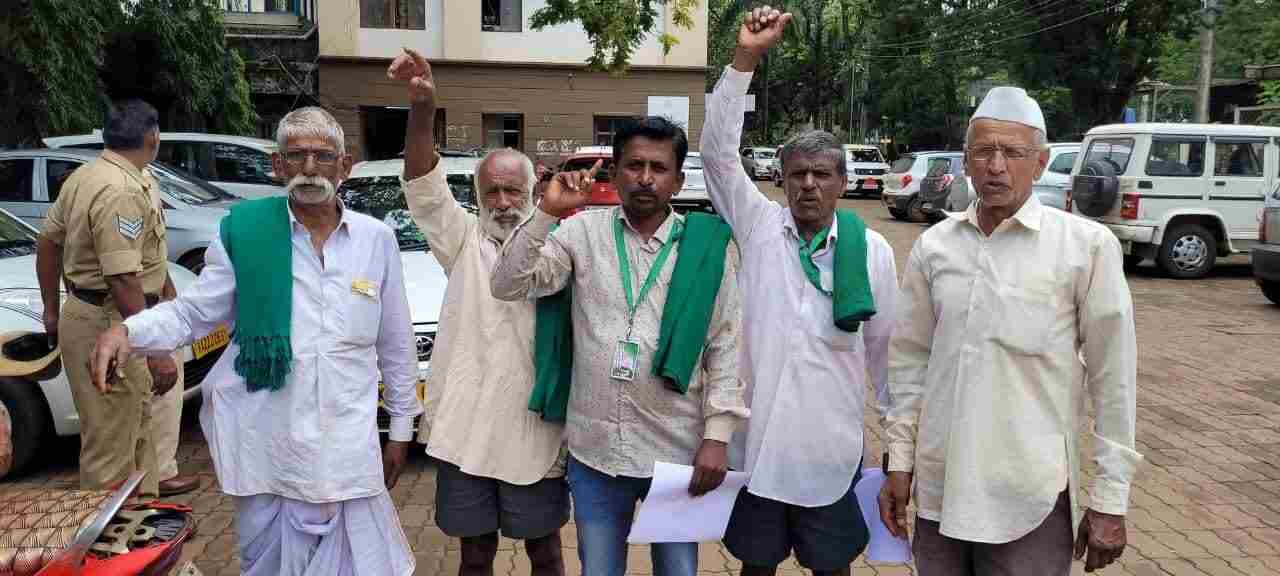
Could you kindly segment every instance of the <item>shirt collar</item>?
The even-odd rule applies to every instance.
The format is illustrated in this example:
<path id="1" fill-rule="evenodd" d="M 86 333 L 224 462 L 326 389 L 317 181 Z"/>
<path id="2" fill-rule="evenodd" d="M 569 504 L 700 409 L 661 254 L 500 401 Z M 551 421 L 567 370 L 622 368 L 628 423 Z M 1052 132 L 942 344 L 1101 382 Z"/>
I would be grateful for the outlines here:
<path id="1" fill-rule="evenodd" d="M 1011 218 L 1025 228 L 1036 232 L 1040 231 L 1044 208 L 1042 203 L 1040 203 L 1036 194 L 1032 193 L 1014 215 Z M 949 213 L 948 216 L 957 220 L 970 222 L 973 226 L 978 227 L 977 208 L 978 201 L 974 200 L 964 212 Z"/>
<path id="2" fill-rule="evenodd" d="M 100 157 L 105 161 L 110 163 L 122 169 L 131 177 L 138 182 L 143 189 L 149 191 L 151 187 L 148 179 L 143 177 L 142 171 L 130 161 L 118 153 L 109 149 L 104 149 Z"/>
<path id="3" fill-rule="evenodd" d="M 653 238 L 658 240 L 665 245 L 669 240 L 673 231 L 674 227 L 677 222 L 683 223 L 684 217 L 672 209 L 668 208 L 669 212 L 667 217 L 653 235 Z M 615 210 L 615 218 L 622 220 L 626 227 L 634 233 L 638 233 L 630 221 L 622 207 L 618 206 Z"/>
<path id="4" fill-rule="evenodd" d="M 802 239 L 799 233 L 797 224 L 795 222 L 792 212 L 788 209 L 786 218 L 783 224 L 785 230 L 798 240 Z M 833 246 L 838 238 L 838 226 L 836 223 L 835 214 L 833 213 L 831 222 L 828 226 L 826 245 Z"/>
<path id="5" fill-rule="evenodd" d="M 350 211 L 346 210 L 342 200 L 338 197 L 337 203 L 340 219 L 337 229 L 341 230 L 345 230 L 350 233 L 349 227 L 351 220 L 351 215 Z M 287 203 L 289 216 L 291 227 L 295 232 L 301 229 L 305 229 L 305 225 L 300 222 L 295 215 L 292 203 Z"/>

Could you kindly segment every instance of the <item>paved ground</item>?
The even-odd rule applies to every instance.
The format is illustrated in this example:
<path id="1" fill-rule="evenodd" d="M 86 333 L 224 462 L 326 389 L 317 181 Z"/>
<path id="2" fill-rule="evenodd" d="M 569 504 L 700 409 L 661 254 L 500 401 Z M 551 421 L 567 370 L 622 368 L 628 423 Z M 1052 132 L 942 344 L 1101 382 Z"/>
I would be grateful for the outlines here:
<path id="1" fill-rule="evenodd" d="M 1145 575 L 1280 575 L 1280 307 L 1271 306 L 1254 286 L 1246 258 L 1234 258 L 1206 281 L 1174 281 L 1160 277 L 1153 268 L 1142 268 L 1129 276 L 1137 311 L 1139 347 L 1138 450 L 1148 458 L 1132 491 L 1129 533 L 1131 545 L 1119 563 L 1102 573 Z M 198 426 L 188 413 L 179 458 L 182 470 L 204 475 L 203 490 L 173 500 L 192 504 L 200 518 L 200 533 L 183 551 L 207 575 L 238 574 L 232 503 L 218 491 Z M 433 526 L 434 469 L 419 453 L 392 494 L 418 559 L 418 575 L 457 574 L 458 547 Z M 888 238 L 895 248 L 900 268 L 922 226 L 892 221 L 877 201 L 846 201 Z M 75 476 L 75 440 L 52 447 L 35 472 L 20 482 L 72 486 Z M 705 574 L 735 574 L 739 565 L 718 545 L 703 545 L 700 566 Z M 528 562 L 522 549 L 504 539 L 496 566 L 499 574 L 528 574 Z M 580 573 L 572 524 L 563 531 L 570 574 Z M 909 567 L 869 566 L 860 561 L 854 566 L 854 574 L 911 574 Z M 650 574 L 647 550 L 635 546 L 630 558 L 632 574 Z M 868 427 L 868 463 L 878 464 L 880 445 L 878 426 Z M 780 573 L 802 574 L 790 560 Z"/>

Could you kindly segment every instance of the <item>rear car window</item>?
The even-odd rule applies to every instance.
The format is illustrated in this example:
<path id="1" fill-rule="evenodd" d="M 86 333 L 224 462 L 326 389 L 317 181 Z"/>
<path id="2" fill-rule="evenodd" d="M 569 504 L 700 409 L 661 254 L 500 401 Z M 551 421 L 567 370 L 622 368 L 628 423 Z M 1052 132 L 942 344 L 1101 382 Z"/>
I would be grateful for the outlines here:
<path id="1" fill-rule="evenodd" d="M 942 158 L 934 158 L 929 160 L 926 173 L 926 177 L 935 177 L 945 175 L 951 171 L 951 163 L 950 159 L 944 157 Z"/>
<path id="2" fill-rule="evenodd" d="M 1222 142 L 1215 142 L 1215 176 L 1249 177 L 1260 178 L 1264 175 L 1263 163 L 1265 142 Z"/>
<path id="3" fill-rule="evenodd" d="M 850 149 L 846 151 L 846 162 L 882 163 L 884 161 L 878 150 L 870 149 Z"/>
<path id="4" fill-rule="evenodd" d="M 64 160 L 48 159 L 46 162 L 46 180 L 48 199 L 49 202 L 54 202 L 57 198 L 62 186 L 70 175 L 83 164 L 81 162 Z"/>
<path id="5" fill-rule="evenodd" d="M 1107 162 L 1113 166 L 1117 174 L 1123 174 L 1126 170 L 1132 153 L 1134 142 L 1133 138 L 1099 138 L 1091 142 L 1086 155 L 1086 164 L 1097 161 Z"/>
<path id="6" fill-rule="evenodd" d="M 1159 138 L 1152 141 L 1146 165 L 1146 174 L 1152 176 L 1179 177 L 1197 177 L 1202 175 L 1204 171 L 1204 147 L 1205 143 L 1203 139 L 1189 139 Z"/>
<path id="7" fill-rule="evenodd" d="M 915 161 L 915 157 L 910 155 L 901 157 L 892 164 L 891 173 L 904 173 L 909 172 Z"/>
<path id="8" fill-rule="evenodd" d="M 1071 172 L 1078 154 L 1077 152 L 1067 152 L 1059 155 L 1051 164 L 1047 169 L 1048 171 L 1069 176 Z"/>
<path id="9" fill-rule="evenodd" d="M 215 171 L 224 182 L 273 185 L 277 184 L 271 176 L 272 168 L 270 155 L 263 151 L 243 146 L 219 143 L 213 145 Z"/>
<path id="10" fill-rule="evenodd" d="M 8 159 L 0 161 L 0 201 L 19 202 L 33 202 L 33 188 L 32 184 L 34 169 L 34 159 Z"/>

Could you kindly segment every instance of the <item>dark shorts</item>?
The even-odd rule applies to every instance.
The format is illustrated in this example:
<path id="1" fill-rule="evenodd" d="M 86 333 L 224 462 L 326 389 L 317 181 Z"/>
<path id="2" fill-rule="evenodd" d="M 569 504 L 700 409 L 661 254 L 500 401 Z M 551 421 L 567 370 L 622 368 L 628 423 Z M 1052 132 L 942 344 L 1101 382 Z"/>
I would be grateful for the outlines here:
<path id="1" fill-rule="evenodd" d="M 459 467 L 444 461 L 437 461 L 436 524 L 448 536 L 459 538 L 476 537 L 500 531 L 503 536 L 513 539 L 537 539 L 553 534 L 568 522 L 570 509 L 568 488 L 564 478 L 548 478 L 527 486 L 516 485 L 490 478 L 474 476 L 461 471 Z"/>
<path id="2" fill-rule="evenodd" d="M 784 561 L 794 550 L 797 560 L 802 567 L 815 571 L 835 571 L 847 568 L 868 544 L 869 534 L 853 489 L 861 475 L 860 469 L 845 494 L 833 504 L 812 508 L 792 505 L 750 494 L 745 488 L 739 493 L 724 539 L 727 549 L 744 564 L 755 567 L 773 567 Z"/>

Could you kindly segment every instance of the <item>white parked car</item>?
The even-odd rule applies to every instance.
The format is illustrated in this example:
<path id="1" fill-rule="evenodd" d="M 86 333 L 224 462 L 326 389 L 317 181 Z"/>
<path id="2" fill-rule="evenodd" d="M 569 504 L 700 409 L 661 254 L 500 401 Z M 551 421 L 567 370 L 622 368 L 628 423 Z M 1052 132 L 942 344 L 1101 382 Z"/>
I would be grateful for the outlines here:
<path id="1" fill-rule="evenodd" d="M 687 153 L 683 167 L 683 171 L 685 178 L 683 186 L 677 195 L 671 199 L 672 207 L 681 212 L 690 210 L 710 212 L 714 210 L 707 192 L 701 156 L 699 152 L 691 151 Z"/>
<path id="2" fill-rule="evenodd" d="M 881 194 L 884 189 L 884 177 L 889 171 L 890 167 L 877 147 L 869 145 L 844 144 L 844 150 L 848 182 L 845 193 L 846 196 L 854 194 Z"/>
<path id="3" fill-rule="evenodd" d="M 770 179 L 774 169 L 778 164 L 777 147 L 745 147 L 740 150 L 742 163 L 747 173 L 752 179 L 759 180 Z"/>
<path id="4" fill-rule="evenodd" d="M 1170 277 L 1196 278 L 1208 275 L 1218 257 L 1247 251 L 1259 241 L 1259 220 L 1266 195 L 1275 188 L 1280 172 L 1280 127 L 1189 124 L 1119 124 L 1096 127 L 1087 133 L 1073 171 L 1073 183 L 1067 206 L 1073 211 L 1106 224 L 1120 240 L 1129 266 L 1151 257 Z"/>
<path id="5" fill-rule="evenodd" d="M 895 219 L 916 222 L 924 222 L 930 219 L 924 208 L 925 200 L 919 194 L 922 182 L 929 177 L 962 172 L 963 152 L 923 151 L 905 154 L 897 159 L 884 179 L 885 188 L 882 194 L 882 201 L 888 211 Z"/>
<path id="6" fill-rule="evenodd" d="M 241 198 L 259 198 L 286 194 L 282 184 L 275 179 L 270 157 L 277 147 L 276 143 L 266 139 L 229 135 L 179 132 L 163 132 L 157 160 L 189 172 Z M 91 134 L 44 138 L 44 144 L 51 148 L 83 148 L 101 150 L 103 146 L 101 130 L 96 130 Z"/>
<path id="7" fill-rule="evenodd" d="M 0 400 L 6 407 L 13 424 L 14 459 L 11 472 L 21 470 L 39 448 L 48 434 L 63 436 L 77 435 L 80 430 L 80 423 L 68 383 L 59 363 L 55 362 L 50 368 L 37 374 L 40 379 L 34 380 L 29 377 L 0 377 Z M 39 232 L 0 208 L 0 333 L 21 331 L 43 333 L 43 307 L 35 266 L 34 245 Z M 228 334 L 220 329 L 183 350 L 185 398 L 199 394 L 199 386 L 221 354 L 228 341 Z M 180 266 L 170 265 L 170 275 L 179 294 L 194 282 L 196 276 Z"/>
<path id="8" fill-rule="evenodd" d="M 1080 149 L 1080 143 L 1054 143 L 1049 145 L 1050 154 L 1049 162 L 1040 178 L 1033 183 L 1033 191 L 1043 205 L 1052 207 L 1062 210 L 1066 208 L 1066 197 L 1071 185 L 1071 173 Z"/>
<path id="9" fill-rule="evenodd" d="M 228 206 L 240 199 L 180 170 L 155 162 L 146 168 L 159 183 L 166 221 L 167 258 L 196 273 L 204 266 L 204 250 L 219 232 L 219 224 Z M 100 154 L 96 151 L 72 149 L 36 149 L 0 152 L 0 207 L 38 229 L 43 227 L 48 211 L 57 197 L 63 183 L 76 169 L 92 161 Z"/>

